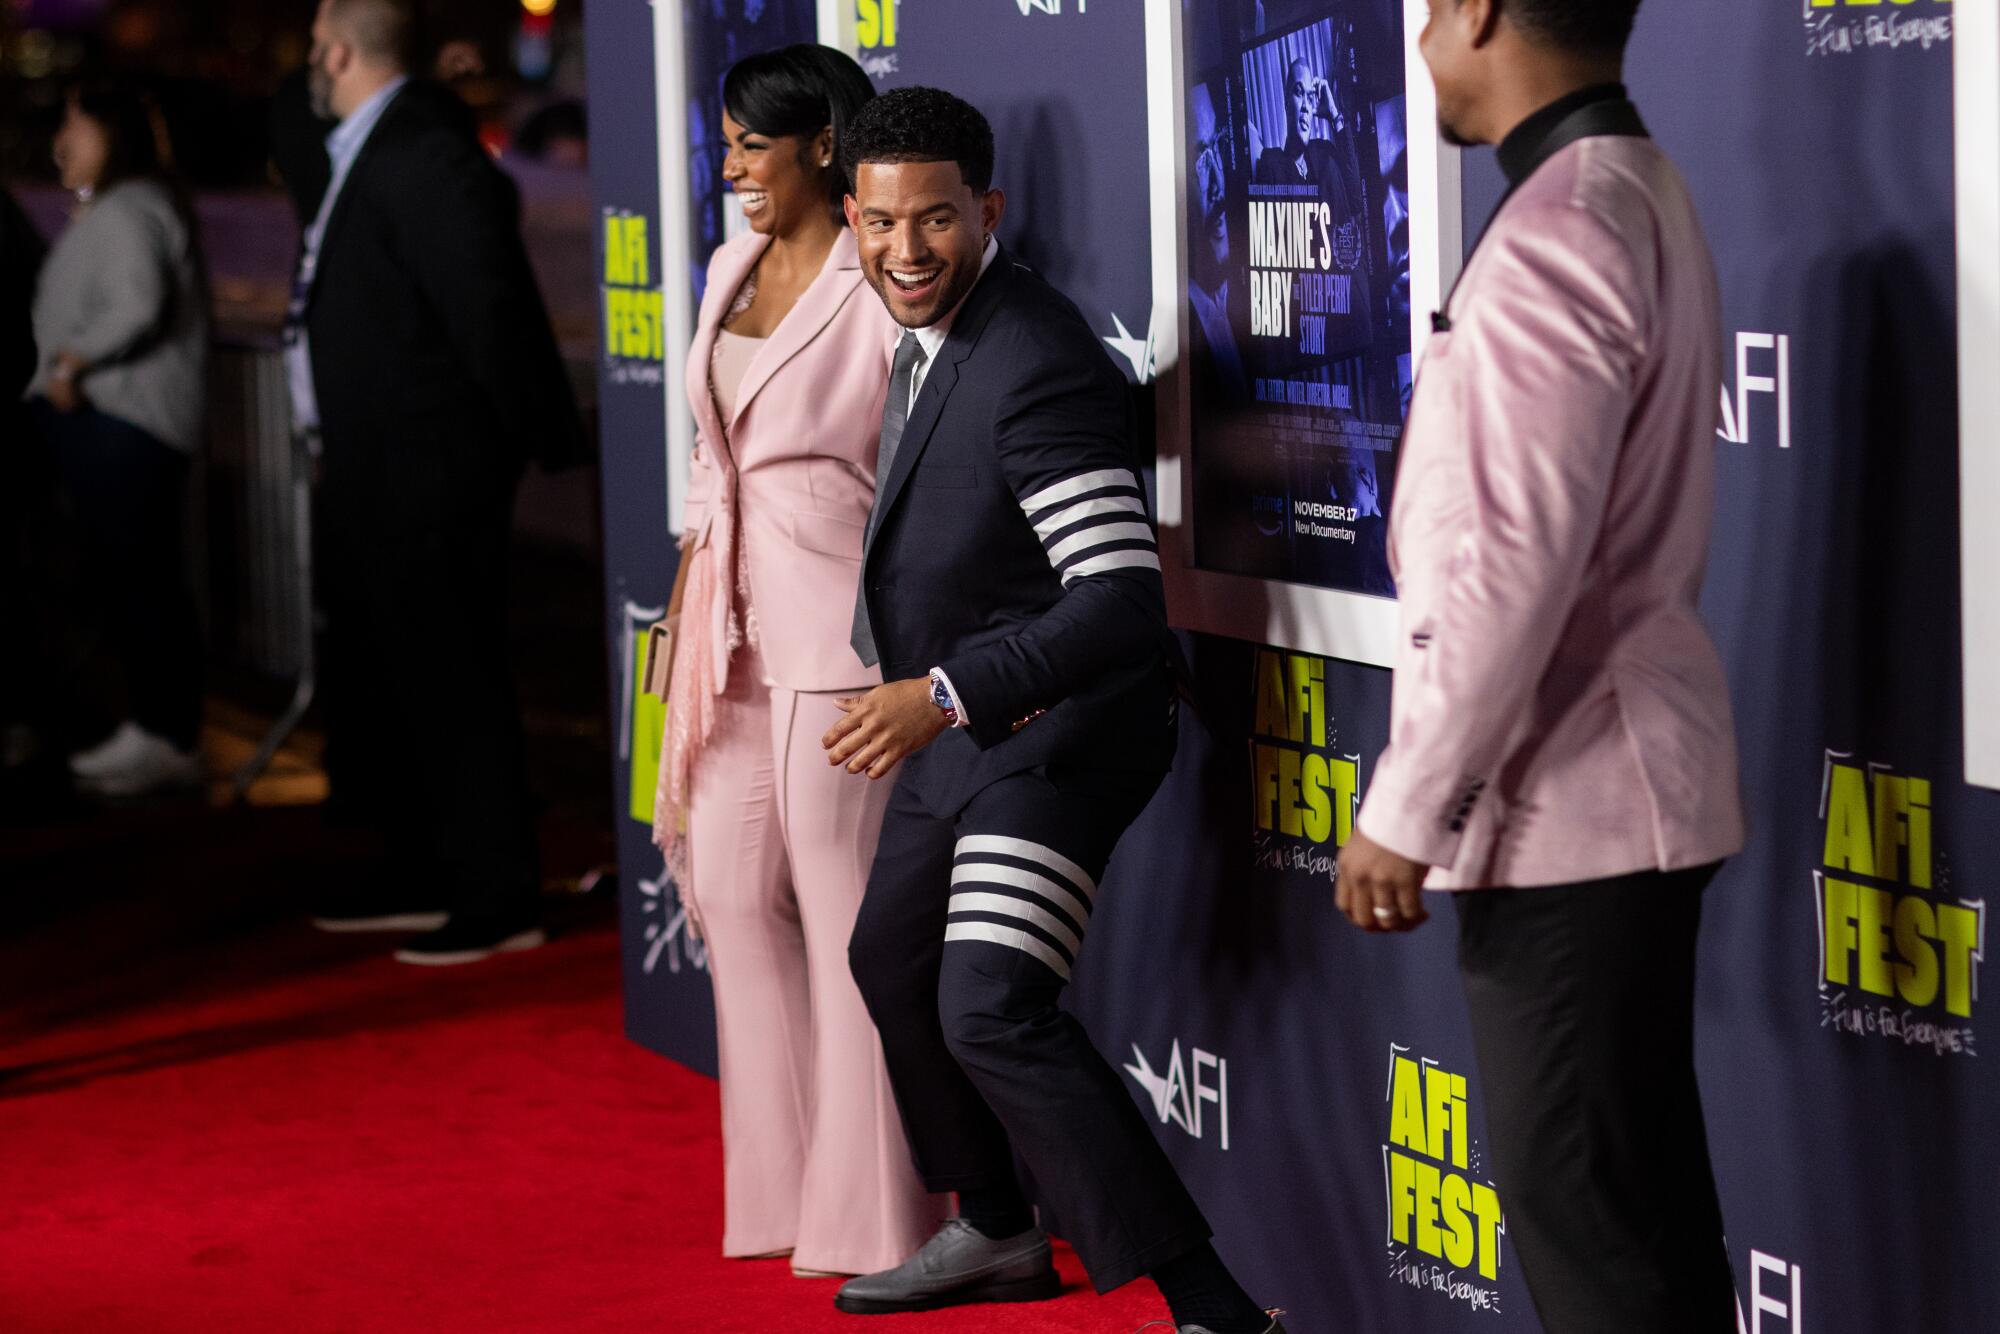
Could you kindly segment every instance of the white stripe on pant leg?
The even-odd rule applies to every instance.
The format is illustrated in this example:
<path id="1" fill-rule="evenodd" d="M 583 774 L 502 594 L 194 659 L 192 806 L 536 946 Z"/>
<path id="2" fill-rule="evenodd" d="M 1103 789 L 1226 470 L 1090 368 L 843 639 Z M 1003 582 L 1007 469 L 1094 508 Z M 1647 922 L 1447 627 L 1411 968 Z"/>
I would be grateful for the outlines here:
<path id="1" fill-rule="evenodd" d="M 1154 534 L 1149 525 L 1139 522 L 1103 524 L 1079 530 L 1048 546 L 1047 551 L 1051 563 L 1059 563 L 1078 552 L 1120 541 L 1144 541 L 1150 549 L 1154 543 Z"/>
<path id="2" fill-rule="evenodd" d="M 1160 569 L 1157 553 L 1152 550 L 1126 549 L 1089 557 L 1061 572 L 1061 580 L 1066 586 L 1075 579 L 1103 573 L 1116 568 L 1148 568 L 1156 571 Z"/>
<path id="3" fill-rule="evenodd" d="M 1051 848 L 1023 839 L 997 835 L 969 835 L 959 839 L 955 848 L 955 856 L 970 853 L 994 853 L 1008 855 L 1039 864 L 1063 877 L 1094 902 L 1096 887 L 1094 880 L 1073 862 Z"/>
<path id="4" fill-rule="evenodd" d="M 950 896 L 947 913 L 981 912 L 1014 917 L 1031 923 L 1053 936 L 1067 949 L 1072 959 L 1080 953 L 1081 942 L 1074 932 L 1054 914 L 1028 901 L 1000 894 L 961 891 Z"/>
<path id="5" fill-rule="evenodd" d="M 952 885 L 969 884 L 1005 885 L 1030 891 L 1050 901 L 1067 913 L 1080 925 L 1087 925 L 1090 909 L 1068 889 L 1053 880 L 1022 868 L 991 862 L 964 862 L 954 866 L 951 879 Z"/>
<path id="6" fill-rule="evenodd" d="M 1140 489 L 1134 473 L 1123 469 L 1108 469 L 1078 475 L 1054 484 L 1018 501 L 1021 508 L 1030 513 L 1090 491 L 1114 487 L 1127 487 L 1136 491 Z"/>
<path id="7" fill-rule="evenodd" d="M 1146 513 L 1144 502 L 1137 496 L 1114 495 L 1094 498 L 1066 505 L 1035 521 L 1033 525 L 1038 536 L 1046 540 L 1051 533 L 1088 518 L 1129 513 L 1144 517 Z"/>
<path id="8" fill-rule="evenodd" d="M 1066 981 L 1070 976 L 1070 966 L 1053 947 L 1020 929 L 983 922 L 958 922 L 948 924 L 945 936 L 946 941 L 975 941 L 996 944 L 1020 950 L 1037 958 Z"/>

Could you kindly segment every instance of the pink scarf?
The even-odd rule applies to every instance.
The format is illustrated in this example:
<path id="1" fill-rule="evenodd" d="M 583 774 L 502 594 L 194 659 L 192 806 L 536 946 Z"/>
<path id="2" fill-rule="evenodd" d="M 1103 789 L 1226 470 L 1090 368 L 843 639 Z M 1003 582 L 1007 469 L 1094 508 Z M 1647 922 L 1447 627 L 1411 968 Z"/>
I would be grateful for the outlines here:
<path id="1" fill-rule="evenodd" d="M 711 509 L 706 540 L 681 558 L 692 561 L 685 586 L 669 685 L 661 762 L 655 796 L 653 835 L 692 919 L 699 920 L 692 898 L 687 814 L 691 795 L 691 777 L 696 758 L 713 733 L 719 713 L 718 703 L 727 688 L 731 656 L 747 641 L 755 647 L 758 634 L 745 570 L 736 541 L 739 520 L 737 474 L 733 455 L 724 447 L 710 449 L 719 474 L 719 492 Z M 753 303 L 758 282 L 754 269 L 741 285 L 722 321 L 726 323 Z M 715 394 L 711 364 L 710 393 Z"/>
<path id="2" fill-rule="evenodd" d="M 747 638 L 733 593 L 743 580 L 736 544 L 736 480 L 733 467 L 725 466 L 707 540 L 682 556 L 691 562 L 676 639 L 654 811 L 653 840 L 666 856 L 667 867 L 687 900 L 689 883 L 687 814 L 693 769 L 699 753 L 714 732 L 720 700 L 727 688 L 731 656 Z"/>

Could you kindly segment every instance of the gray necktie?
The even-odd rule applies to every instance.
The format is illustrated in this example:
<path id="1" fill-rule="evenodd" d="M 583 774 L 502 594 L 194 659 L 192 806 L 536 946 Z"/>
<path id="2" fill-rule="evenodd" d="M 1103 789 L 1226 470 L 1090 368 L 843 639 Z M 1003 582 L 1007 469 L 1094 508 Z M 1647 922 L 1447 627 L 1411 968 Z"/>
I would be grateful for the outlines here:
<path id="1" fill-rule="evenodd" d="M 876 472 L 876 491 L 866 530 L 866 543 L 871 544 L 880 520 L 882 504 L 896 453 L 906 426 L 915 371 L 926 361 L 926 354 L 913 333 L 905 332 L 896 349 L 883 417 Z M 878 654 L 869 619 L 864 585 L 857 588 L 850 642 L 864 666 L 874 666 L 878 661 Z"/>

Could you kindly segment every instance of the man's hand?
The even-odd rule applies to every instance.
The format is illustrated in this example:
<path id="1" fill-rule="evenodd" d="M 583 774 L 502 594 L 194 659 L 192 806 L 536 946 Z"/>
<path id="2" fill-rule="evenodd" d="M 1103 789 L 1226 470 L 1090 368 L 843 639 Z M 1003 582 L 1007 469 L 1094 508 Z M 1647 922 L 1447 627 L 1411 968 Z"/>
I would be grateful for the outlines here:
<path id="1" fill-rule="evenodd" d="M 943 712 L 932 702 L 929 678 L 917 678 L 884 684 L 859 697 L 843 698 L 836 701 L 845 714 L 821 739 L 832 765 L 844 765 L 850 773 L 866 773 L 872 780 L 884 777 L 904 758 L 934 741 L 947 727 Z"/>
<path id="2" fill-rule="evenodd" d="M 1335 88 L 1330 79 L 1318 78 L 1314 95 L 1314 105 L 1318 114 L 1329 121 L 1336 135 L 1345 132 L 1344 118 Z"/>
<path id="3" fill-rule="evenodd" d="M 1336 905 L 1356 927 L 1372 932 L 1409 931 L 1424 923 L 1428 915 L 1422 903 L 1422 885 L 1429 868 L 1373 842 L 1357 828 L 1339 857 L 1336 885 Z"/>

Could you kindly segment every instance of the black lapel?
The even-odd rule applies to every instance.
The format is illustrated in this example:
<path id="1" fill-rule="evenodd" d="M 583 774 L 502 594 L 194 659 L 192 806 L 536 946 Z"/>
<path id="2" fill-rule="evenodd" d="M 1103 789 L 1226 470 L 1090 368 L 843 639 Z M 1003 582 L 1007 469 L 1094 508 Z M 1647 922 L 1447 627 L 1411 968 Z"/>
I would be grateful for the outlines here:
<path id="1" fill-rule="evenodd" d="M 969 357 L 992 314 L 1004 297 L 1017 264 L 1003 246 L 966 300 L 933 366 L 926 374 L 888 477 L 877 478 L 879 516 L 868 544 L 870 550 L 887 522 L 891 511 L 937 425 L 945 405 L 959 378 L 959 365 Z"/>
<path id="2" fill-rule="evenodd" d="M 1517 190 L 1554 156 L 1565 148 L 1585 138 L 1606 136 L 1621 137 L 1650 137 L 1634 103 L 1623 98 L 1589 103 L 1567 117 L 1551 130 L 1518 180 L 1512 184 L 1494 210 L 1467 257 L 1441 311 L 1432 317 L 1434 329 L 1449 329 L 1451 301 L 1487 231 Z"/>

